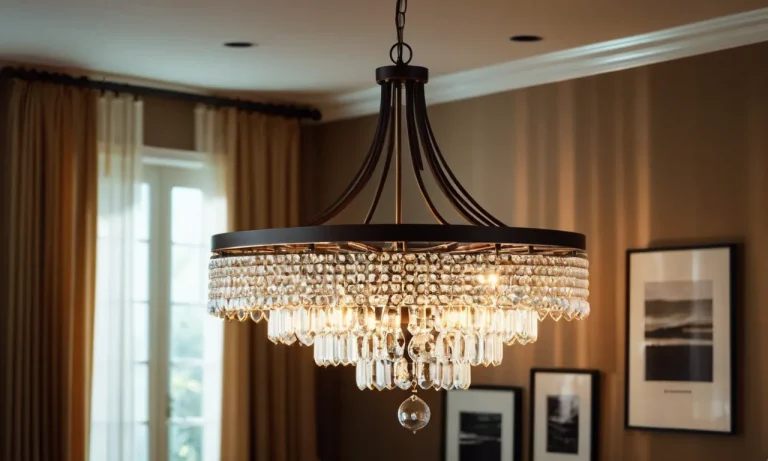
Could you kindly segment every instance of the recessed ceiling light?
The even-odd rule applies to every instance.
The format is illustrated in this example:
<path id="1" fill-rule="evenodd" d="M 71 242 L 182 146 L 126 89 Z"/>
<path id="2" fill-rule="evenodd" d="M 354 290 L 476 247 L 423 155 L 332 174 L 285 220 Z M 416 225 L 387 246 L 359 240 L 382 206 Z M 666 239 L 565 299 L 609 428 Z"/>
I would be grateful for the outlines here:
<path id="1" fill-rule="evenodd" d="M 225 48 L 226 47 L 235 48 L 248 48 L 256 46 L 253 42 L 238 41 L 234 41 L 232 42 L 228 42 L 224 43 Z"/>
<path id="2" fill-rule="evenodd" d="M 511 41 L 520 42 L 534 42 L 541 41 L 543 37 L 536 35 L 515 35 L 511 37 L 510 38 Z"/>

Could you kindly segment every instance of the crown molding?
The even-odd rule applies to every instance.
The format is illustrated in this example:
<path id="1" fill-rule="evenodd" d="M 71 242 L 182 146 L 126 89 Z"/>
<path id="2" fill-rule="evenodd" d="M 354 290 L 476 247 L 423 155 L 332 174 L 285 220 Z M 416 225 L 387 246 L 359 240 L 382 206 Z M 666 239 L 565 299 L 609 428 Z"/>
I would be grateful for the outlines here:
<path id="1" fill-rule="evenodd" d="M 756 43 L 768 40 L 768 7 L 747 12 L 639 35 L 536 56 L 485 67 L 437 77 L 430 80 L 426 102 L 431 105 L 476 97 L 531 86 L 577 78 L 657 63 Z M 323 122 L 357 117 L 377 113 L 379 104 L 380 92 L 378 86 L 369 89 L 337 94 L 310 102 L 323 112 Z"/>

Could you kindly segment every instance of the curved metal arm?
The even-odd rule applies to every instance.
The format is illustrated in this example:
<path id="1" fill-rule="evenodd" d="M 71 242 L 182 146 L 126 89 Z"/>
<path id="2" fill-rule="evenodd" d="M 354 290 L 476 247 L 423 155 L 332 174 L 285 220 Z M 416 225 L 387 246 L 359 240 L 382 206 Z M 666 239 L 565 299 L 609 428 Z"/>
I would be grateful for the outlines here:
<path id="1" fill-rule="evenodd" d="M 466 190 L 461 184 L 447 164 L 437 144 L 426 111 L 426 103 L 423 85 L 417 85 L 415 94 L 416 100 L 416 107 L 420 112 L 420 123 L 421 121 L 420 134 L 428 139 L 430 147 L 426 149 L 428 162 L 431 156 L 435 167 L 433 173 L 438 172 L 440 179 L 436 176 L 437 182 L 444 182 L 450 192 L 446 194 L 450 200 L 455 199 L 461 203 L 466 209 L 482 221 L 482 223 L 475 223 L 502 227 L 506 227 L 506 225 L 483 208 Z M 454 184 L 458 191 L 454 189 Z M 471 222 L 473 220 L 466 218 Z"/>
<path id="2" fill-rule="evenodd" d="M 385 161 L 378 186 L 368 212 L 364 220 L 364 224 L 368 224 L 370 223 L 378 205 L 389 171 L 395 144 L 395 131 L 393 128 L 394 118 L 394 111 L 392 111 L 388 122 L 387 130 L 389 131 L 389 139 Z"/>
<path id="3" fill-rule="evenodd" d="M 371 179 L 380 160 L 384 146 L 388 139 L 387 153 L 379 181 L 372 201 L 364 220 L 364 224 L 370 223 L 378 206 L 388 175 L 394 153 L 398 160 L 401 139 L 400 120 L 396 114 L 401 108 L 402 101 L 396 96 L 403 92 L 401 85 L 405 86 L 405 104 L 407 133 L 414 176 L 422 196 L 433 217 L 441 224 L 449 224 L 437 209 L 425 186 L 422 174 L 424 168 L 422 154 L 439 188 L 457 212 L 470 223 L 478 226 L 507 227 L 504 223 L 493 216 L 481 206 L 460 183 L 446 162 L 435 139 L 427 114 L 424 86 L 426 79 L 426 69 L 403 65 L 385 69 L 390 72 L 380 78 L 381 92 L 380 112 L 374 137 L 364 162 L 349 185 L 335 202 L 309 224 L 315 225 L 324 223 L 336 216 L 353 200 L 358 196 Z M 399 207 L 400 199 L 399 160 L 396 161 L 395 199 L 396 203 L 396 223 L 400 222 Z"/>
<path id="4" fill-rule="evenodd" d="M 337 200 L 321 214 L 309 223 L 309 225 L 317 225 L 328 221 L 340 213 L 361 191 L 370 179 L 380 158 L 385 138 L 392 108 L 392 84 L 388 82 L 382 84 L 382 90 L 379 116 L 375 134 L 364 164 L 358 171 L 352 181 Z"/>
<path id="5" fill-rule="evenodd" d="M 423 168 L 415 119 L 414 90 L 415 82 L 406 82 L 406 108 L 407 130 L 413 170 L 414 175 L 421 194 L 429 210 L 435 219 L 441 224 L 449 224 L 441 215 L 432 201 L 425 187 L 421 174 Z"/>
<path id="6" fill-rule="evenodd" d="M 432 174 L 441 190 L 457 212 L 465 219 L 472 224 L 481 226 L 492 225 L 490 221 L 484 218 L 481 213 L 471 207 L 457 191 L 453 187 L 450 182 L 441 169 L 434 155 L 434 142 L 430 138 L 426 120 L 426 104 L 420 86 L 415 86 L 414 91 L 415 102 L 414 107 L 416 115 L 419 134 L 424 148 L 426 160 Z"/>

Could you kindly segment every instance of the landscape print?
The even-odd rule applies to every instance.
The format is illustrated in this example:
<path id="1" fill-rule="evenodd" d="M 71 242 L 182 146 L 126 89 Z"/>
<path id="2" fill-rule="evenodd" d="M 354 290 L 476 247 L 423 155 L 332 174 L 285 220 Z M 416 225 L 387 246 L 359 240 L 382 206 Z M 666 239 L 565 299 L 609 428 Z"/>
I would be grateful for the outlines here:
<path id="1" fill-rule="evenodd" d="M 713 382 L 713 294 L 712 281 L 706 280 L 688 281 L 648 282 L 645 286 L 645 380 L 652 381 Z"/>
<path id="2" fill-rule="evenodd" d="M 548 453 L 578 454 L 579 436 L 579 397 L 575 395 L 557 395 L 555 396 L 547 396 L 547 416 L 546 449 Z"/>
<path id="3" fill-rule="evenodd" d="M 497 413 L 460 412 L 459 445 L 459 460 L 464 461 L 501 461 L 501 433 L 502 415 Z"/>

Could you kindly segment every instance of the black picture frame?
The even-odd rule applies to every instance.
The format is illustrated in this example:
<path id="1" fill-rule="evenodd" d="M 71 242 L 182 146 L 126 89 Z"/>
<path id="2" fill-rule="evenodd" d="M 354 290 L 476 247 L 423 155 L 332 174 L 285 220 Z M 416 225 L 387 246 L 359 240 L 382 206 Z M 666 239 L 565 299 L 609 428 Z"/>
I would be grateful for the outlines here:
<path id="1" fill-rule="evenodd" d="M 715 243 L 667 246 L 654 246 L 649 248 L 631 249 L 626 250 L 625 271 L 625 337 L 624 404 L 624 426 L 626 430 L 637 430 L 664 433 L 699 434 L 716 435 L 733 435 L 738 433 L 738 423 L 739 411 L 737 401 L 737 388 L 738 382 L 737 375 L 738 353 L 737 326 L 740 286 L 738 276 L 738 259 L 742 252 L 741 243 L 727 242 L 725 243 Z M 729 349 L 730 369 L 727 376 L 730 381 L 730 429 L 726 431 L 714 430 L 705 430 L 685 428 L 659 427 L 643 425 L 631 425 L 630 420 L 630 394 L 631 390 L 630 373 L 631 308 L 630 295 L 630 284 L 632 280 L 631 263 L 632 254 L 662 252 L 708 250 L 706 249 L 727 249 L 729 253 L 728 261 L 729 269 L 729 324 L 730 340 L 728 344 Z"/>
<path id="2" fill-rule="evenodd" d="M 522 461 L 522 410 L 523 388 L 516 386 L 482 385 L 472 385 L 469 389 L 465 390 L 444 391 L 441 399 L 442 413 L 441 460 L 447 461 L 447 443 L 448 445 L 447 426 L 449 413 L 448 404 L 448 393 L 458 393 L 465 394 L 480 390 L 503 391 L 511 392 L 513 396 L 513 451 L 511 461 Z"/>
<path id="3" fill-rule="evenodd" d="M 530 417 L 529 421 L 530 427 L 529 447 L 530 455 L 530 461 L 537 461 L 535 457 L 536 397 L 536 375 L 540 373 L 559 374 L 573 374 L 588 375 L 592 378 L 590 387 L 591 401 L 590 409 L 591 413 L 590 436 L 590 461 L 597 461 L 599 457 L 600 404 L 600 384 L 601 374 L 599 370 L 595 369 L 555 368 L 532 368 L 530 374 Z"/>

